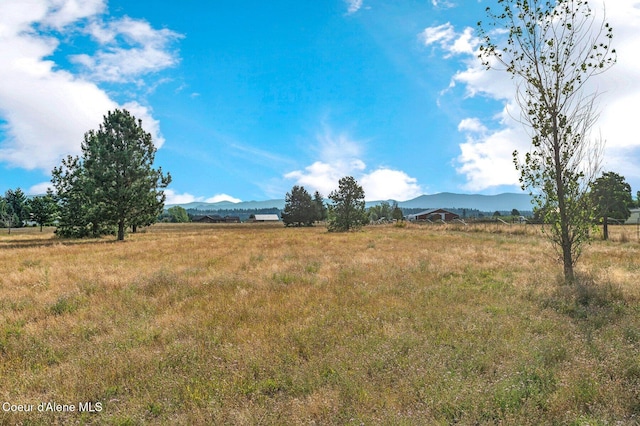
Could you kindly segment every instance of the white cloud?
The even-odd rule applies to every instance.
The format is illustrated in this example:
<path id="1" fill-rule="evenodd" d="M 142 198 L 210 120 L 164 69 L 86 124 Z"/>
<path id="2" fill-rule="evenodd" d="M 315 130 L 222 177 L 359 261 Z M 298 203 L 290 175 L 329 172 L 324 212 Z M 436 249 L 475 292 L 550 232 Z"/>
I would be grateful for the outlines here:
<path id="1" fill-rule="evenodd" d="M 66 26 L 75 22 L 80 19 L 90 17 L 105 10 L 106 4 L 106 0 L 54 0 L 48 2 L 49 11 L 43 22 L 47 25 L 60 30 Z"/>
<path id="2" fill-rule="evenodd" d="M 428 46 L 437 43 L 444 49 L 447 49 L 453 39 L 455 38 L 456 34 L 453 25 L 448 22 L 445 24 L 426 28 L 421 35 L 424 44 Z"/>
<path id="3" fill-rule="evenodd" d="M 238 203 L 242 201 L 242 200 L 234 197 L 227 194 L 217 194 L 213 196 L 208 198 L 201 196 L 195 196 L 187 192 L 183 193 L 178 193 L 172 189 L 165 189 L 164 191 L 166 198 L 165 205 L 182 204 L 186 204 L 194 202 L 198 202 L 215 203 L 219 202 L 226 201 L 234 203 Z"/>
<path id="4" fill-rule="evenodd" d="M 427 46 L 436 44 L 442 49 L 450 53 L 446 57 L 461 54 L 473 54 L 479 41 L 473 36 L 474 30 L 469 27 L 465 28 L 462 33 L 457 33 L 450 22 L 440 25 L 426 28 L 420 35 L 423 43 Z"/>
<path id="5" fill-rule="evenodd" d="M 418 184 L 416 179 L 411 177 L 402 171 L 385 168 L 380 168 L 368 174 L 363 175 L 360 181 L 368 200 L 386 200 L 391 199 L 399 201 L 404 201 L 415 198 L 423 194 L 422 188 Z"/>
<path id="6" fill-rule="evenodd" d="M 455 4 L 449 1 L 445 0 L 431 0 L 433 6 L 437 8 L 450 8 L 455 7 Z"/>
<path id="7" fill-rule="evenodd" d="M 42 182 L 38 184 L 31 186 L 26 192 L 27 195 L 35 196 L 36 195 L 41 195 L 46 194 L 47 190 L 50 189 L 54 189 L 51 182 L 47 181 L 48 182 Z"/>
<path id="8" fill-rule="evenodd" d="M 394 199 L 403 201 L 417 197 L 423 193 L 415 178 L 411 177 L 404 172 L 385 167 L 381 167 L 371 172 L 367 172 L 367 166 L 361 158 L 364 150 L 361 142 L 354 141 L 345 134 L 336 135 L 326 128 L 322 134 L 317 135 L 318 153 L 320 160 L 316 161 L 302 170 L 296 170 L 283 175 L 287 179 L 294 180 L 295 184 L 303 186 L 310 192 L 318 191 L 326 197 L 338 187 L 338 181 L 344 176 L 353 176 L 363 187 L 366 199 L 371 201 L 378 200 Z"/>
<path id="9" fill-rule="evenodd" d="M 462 84 L 468 98 L 480 96 L 503 102 L 503 110 L 489 121 L 470 118 L 461 121 L 458 130 L 465 135 L 466 141 L 460 144 L 461 153 L 456 159 L 458 172 L 466 176 L 465 190 L 482 190 L 497 186 L 517 184 L 517 174 L 513 166 L 512 151 L 526 152 L 530 145 L 530 138 L 516 119 L 521 115 L 514 98 L 515 88 L 511 75 L 503 71 L 488 71 L 480 64 L 475 52 L 478 43 L 469 27 L 459 32 L 449 23 L 425 29 L 420 35 L 426 45 L 437 45 L 443 50 L 445 58 L 457 57 L 463 60 L 464 68 L 452 76 L 450 88 Z M 637 107 L 640 103 L 640 80 L 636 78 L 640 73 L 640 58 L 636 53 L 640 38 L 637 29 L 640 25 L 640 3 L 631 1 L 607 2 L 606 18 L 614 30 L 613 44 L 618 53 L 618 63 L 603 75 L 590 81 L 587 90 L 596 90 L 600 93 L 599 104 L 601 114 L 594 130 L 596 136 L 600 133 L 607 143 L 605 151 L 604 169 L 621 172 L 634 187 L 640 187 L 640 139 L 636 138 Z M 591 4 L 598 20 L 603 17 L 603 0 L 593 0 Z"/>
<path id="10" fill-rule="evenodd" d="M 203 197 L 197 197 L 191 194 L 186 192 L 181 194 L 172 189 L 164 189 L 163 191 L 166 197 L 165 203 L 166 205 L 181 204 L 185 204 L 198 201 L 203 201 Z"/>
<path id="11" fill-rule="evenodd" d="M 357 12 L 361 8 L 363 4 L 363 0 L 345 0 L 346 4 L 347 2 L 348 9 L 347 13 L 349 14 L 353 14 Z"/>
<path id="12" fill-rule="evenodd" d="M 0 38 L 29 30 L 34 22 L 40 23 L 46 26 L 60 31 L 66 26 L 78 20 L 96 15 L 104 11 L 106 4 L 105 0 L 36 0 L 31 1 L 17 0 L 3 0 L 0 4 Z"/>
<path id="13" fill-rule="evenodd" d="M 27 169 L 42 169 L 48 172 L 67 154 L 78 154 L 84 133 L 98 127 L 107 111 L 120 107 L 129 109 L 136 117 L 142 119 L 144 128 L 151 133 L 157 146 L 161 146 L 163 141 L 160 134 L 158 121 L 152 118 L 150 109 L 133 100 L 121 106 L 116 102 L 90 78 L 74 75 L 49 59 L 59 47 L 60 43 L 80 34 L 81 29 L 88 21 L 99 22 L 105 9 L 106 2 L 97 0 L 36 0 L 28 2 L 21 0 L 1 0 L 0 5 L 0 105 L 0 118 L 6 122 L 2 126 L 4 140 L 0 141 L 0 160 L 11 165 Z M 129 34 L 148 34 L 151 39 L 153 30 L 144 22 L 139 25 L 146 30 L 135 30 L 135 21 L 129 20 Z M 140 44 L 146 40 L 140 35 L 136 39 Z M 131 75 L 133 71 L 124 64 L 123 68 Z M 137 68 L 145 72 L 150 68 Z M 121 56 L 122 61 L 129 59 Z"/>
<path id="14" fill-rule="evenodd" d="M 479 123 L 472 120 L 465 125 L 458 126 L 460 130 L 466 132 L 466 142 L 460 144 L 461 153 L 456 159 L 459 165 L 456 169 L 458 173 L 465 175 L 467 181 L 463 188 L 470 191 L 479 191 L 489 188 L 504 185 L 518 185 L 518 175 L 513 162 L 513 151 L 518 148 L 519 152 L 528 151 L 528 140 L 521 126 L 506 126 L 497 131 L 489 132 L 486 128 L 478 127 Z"/>
<path id="15" fill-rule="evenodd" d="M 361 173 L 367 166 L 360 158 L 362 151 L 361 143 L 351 139 L 345 133 L 335 135 L 330 129 L 326 128 L 316 136 L 317 144 L 317 153 L 319 160 L 308 166 L 303 170 L 298 170 L 285 174 L 284 178 L 295 180 L 297 184 L 313 191 L 317 190 L 325 196 L 335 189 L 340 178 L 350 175 L 354 176 Z"/>
<path id="16" fill-rule="evenodd" d="M 462 132 L 463 131 L 473 133 L 484 133 L 488 130 L 484 124 L 477 118 L 465 118 L 460 122 L 458 126 L 458 130 Z"/>
<path id="17" fill-rule="evenodd" d="M 224 202 L 224 201 L 228 202 L 237 203 L 241 202 L 242 200 L 231 196 L 227 194 L 221 193 L 223 194 L 217 194 L 212 197 L 206 199 L 205 202 L 210 203 Z"/>
<path id="18" fill-rule="evenodd" d="M 146 22 L 125 17 L 119 20 L 107 23 L 93 22 L 87 30 L 96 40 L 102 44 L 103 49 L 98 51 L 95 55 L 82 54 L 72 56 L 70 60 L 85 66 L 92 78 L 99 81 L 120 82 L 128 82 L 142 75 L 155 72 L 177 64 L 178 58 L 169 48 L 171 43 L 182 36 L 167 29 L 155 30 Z"/>

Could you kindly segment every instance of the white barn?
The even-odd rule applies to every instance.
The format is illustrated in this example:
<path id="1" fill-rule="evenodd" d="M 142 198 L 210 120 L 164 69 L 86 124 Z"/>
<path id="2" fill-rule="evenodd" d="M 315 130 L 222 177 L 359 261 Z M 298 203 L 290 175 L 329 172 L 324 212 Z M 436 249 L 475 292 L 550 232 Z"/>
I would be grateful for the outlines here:
<path id="1" fill-rule="evenodd" d="M 640 223 L 640 208 L 635 208 L 637 209 L 630 209 L 631 214 L 629 218 L 626 220 L 625 224 L 635 224 Z"/>
<path id="2" fill-rule="evenodd" d="M 280 220 L 277 214 L 256 214 L 254 220 L 254 222 L 276 222 Z"/>

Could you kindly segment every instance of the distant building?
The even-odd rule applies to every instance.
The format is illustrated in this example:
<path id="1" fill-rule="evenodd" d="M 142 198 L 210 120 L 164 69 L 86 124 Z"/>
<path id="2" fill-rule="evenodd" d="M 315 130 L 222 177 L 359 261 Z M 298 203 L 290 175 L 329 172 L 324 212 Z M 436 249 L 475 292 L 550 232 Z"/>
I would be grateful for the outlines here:
<path id="1" fill-rule="evenodd" d="M 459 215 L 444 209 L 431 209 L 415 214 L 407 215 L 407 219 L 411 221 L 431 221 L 433 222 L 442 220 L 446 222 L 454 220 L 459 219 Z"/>
<path id="2" fill-rule="evenodd" d="M 224 221 L 224 218 L 218 215 L 206 215 L 204 216 L 197 216 L 192 219 L 192 222 L 203 223 L 220 223 Z"/>
<path id="3" fill-rule="evenodd" d="M 278 222 L 280 219 L 277 214 L 256 214 L 253 219 L 254 222 Z"/>
<path id="4" fill-rule="evenodd" d="M 192 222 L 201 223 L 240 223 L 241 221 L 238 216 L 232 216 L 226 215 L 228 216 L 223 217 L 219 215 L 206 215 L 204 216 L 197 216 L 192 219 Z"/>
<path id="5" fill-rule="evenodd" d="M 631 214 L 629 218 L 626 220 L 625 224 L 635 224 L 640 223 L 640 208 L 635 208 L 637 209 L 630 209 Z"/>

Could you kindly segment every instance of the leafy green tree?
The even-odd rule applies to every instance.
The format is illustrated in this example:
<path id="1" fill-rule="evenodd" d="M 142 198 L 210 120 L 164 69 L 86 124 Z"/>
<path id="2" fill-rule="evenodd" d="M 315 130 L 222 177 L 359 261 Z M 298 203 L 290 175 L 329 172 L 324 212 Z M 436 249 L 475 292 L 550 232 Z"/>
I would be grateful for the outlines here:
<path id="1" fill-rule="evenodd" d="M 40 230 L 42 233 L 43 226 L 51 223 L 55 220 L 58 210 L 54 195 L 50 188 L 44 196 L 35 196 L 28 201 L 29 208 L 31 213 L 31 218 L 40 226 Z"/>
<path id="2" fill-rule="evenodd" d="M 152 142 L 151 135 L 143 130 L 141 120 L 137 120 L 127 110 L 117 110 L 109 112 L 97 131 L 91 130 L 85 134 L 81 157 L 67 157 L 60 166 L 52 171 L 52 180 L 60 202 L 61 211 L 60 226 L 61 234 L 71 236 L 99 235 L 106 230 L 117 230 L 117 240 L 124 240 L 126 227 L 146 226 L 154 223 L 163 209 L 165 198 L 163 190 L 170 182 L 172 177 L 163 174 L 161 168 L 156 169 L 152 168 L 156 150 Z"/>
<path id="3" fill-rule="evenodd" d="M 328 198 L 333 202 L 329 207 L 329 219 L 328 228 L 330 232 L 345 232 L 354 229 L 358 229 L 369 223 L 369 218 L 365 209 L 365 195 L 363 189 L 352 176 L 340 178 L 338 190 L 332 192 Z"/>
<path id="4" fill-rule="evenodd" d="M 291 192 L 286 194 L 285 199 L 285 207 L 281 216 L 285 226 L 311 226 L 317 217 L 317 206 L 312 199 L 310 195 L 303 186 L 296 186 L 293 187 Z"/>
<path id="5" fill-rule="evenodd" d="M 519 210 L 514 208 L 511 212 L 511 216 L 520 216 L 520 214 Z"/>
<path id="6" fill-rule="evenodd" d="M 373 206 L 368 209 L 369 219 L 373 221 L 384 219 L 390 219 L 392 215 L 392 207 L 387 201 L 383 201 L 378 204 Z"/>
<path id="7" fill-rule="evenodd" d="M 313 200 L 315 207 L 316 214 L 315 219 L 317 221 L 323 221 L 327 219 L 327 208 L 324 201 L 324 197 L 318 192 L 320 191 L 315 191 L 314 195 Z"/>
<path id="8" fill-rule="evenodd" d="M 596 211 L 597 216 L 602 218 L 603 228 L 603 239 L 608 240 L 608 218 L 621 219 L 625 219 L 629 217 L 630 213 L 629 208 L 633 206 L 632 194 L 630 185 L 626 182 L 624 177 L 614 172 L 606 172 L 591 185 L 591 194 Z"/>
<path id="9" fill-rule="evenodd" d="M 183 207 L 179 206 L 173 206 L 166 211 L 169 215 L 171 223 L 185 223 L 190 221 L 189 216 L 187 212 Z"/>
<path id="10" fill-rule="evenodd" d="M 498 0 L 497 13 L 487 8 L 490 21 L 486 27 L 479 23 L 480 34 L 483 40 L 480 47 L 480 57 L 487 68 L 503 68 L 514 77 L 516 85 L 516 99 L 520 105 L 522 122 L 529 128 L 532 138 L 532 148 L 521 162 L 518 152 L 514 152 L 514 160 L 523 189 L 528 189 L 537 207 L 544 208 L 544 221 L 550 225 L 544 229 L 563 263 L 565 282 L 574 281 L 574 266 L 589 235 L 592 221 L 592 211 L 589 207 L 588 187 L 598 173 L 601 144 L 590 139 L 590 131 L 597 117 L 595 110 L 596 93 L 586 91 L 586 82 L 592 77 L 603 72 L 615 63 L 615 50 L 611 48 L 612 29 L 607 22 L 597 23 L 586 0 Z"/>

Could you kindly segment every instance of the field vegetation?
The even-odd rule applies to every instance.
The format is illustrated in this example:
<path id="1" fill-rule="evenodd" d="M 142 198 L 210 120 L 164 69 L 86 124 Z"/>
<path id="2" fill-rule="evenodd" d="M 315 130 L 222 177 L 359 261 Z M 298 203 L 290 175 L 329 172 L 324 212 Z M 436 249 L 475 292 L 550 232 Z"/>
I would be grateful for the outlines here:
<path id="1" fill-rule="evenodd" d="M 609 241 L 595 241 L 586 250 L 577 269 L 578 282 L 564 286 L 561 267 L 549 256 L 549 244 L 533 225 L 380 225 L 349 233 L 329 233 L 322 227 L 290 229 L 275 225 L 158 224 L 117 243 L 113 237 L 89 240 L 59 240 L 48 230 L 24 229 L 0 235 L 0 392 L 1 424 L 231 424 L 235 425 L 330 424 L 403 425 L 444 424 L 582 425 L 635 424 L 640 420 L 640 248 L 635 227 L 611 226 Z M 73 405 L 75 412 L 38 412 L 40 402 Z M 100 412 L 78 412 L 79 403 L 100 403 Z M 9 412 L 17 404 L 32 405 L 34 412 Z"/>

